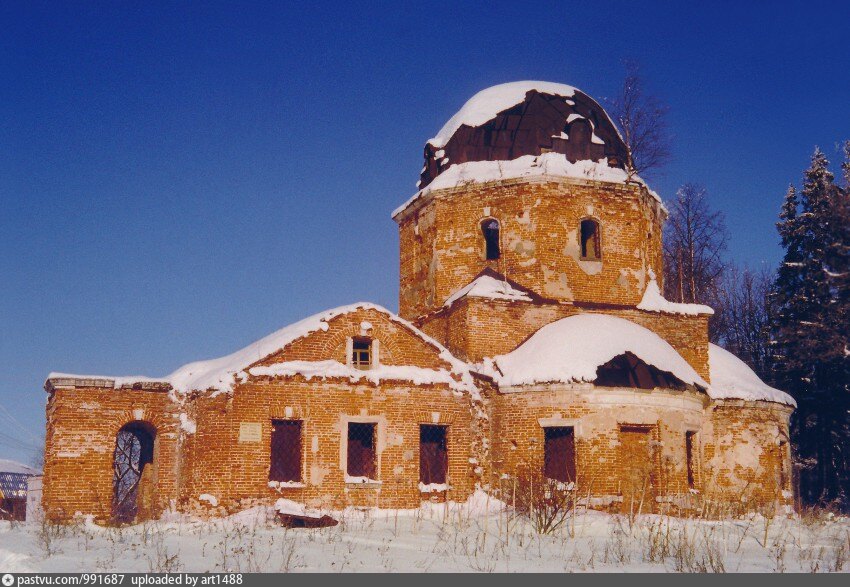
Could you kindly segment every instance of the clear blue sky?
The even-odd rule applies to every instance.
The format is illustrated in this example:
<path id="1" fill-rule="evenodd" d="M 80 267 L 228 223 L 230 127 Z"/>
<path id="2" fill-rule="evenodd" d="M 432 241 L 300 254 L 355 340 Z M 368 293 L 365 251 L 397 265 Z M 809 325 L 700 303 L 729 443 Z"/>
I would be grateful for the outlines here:
<path id="1" fill-rule="evenodd" d="M 45 393 L 40 389 L 48 372 L 165 375 L 185 362 L 226 354 L 279 327 L 315 311 L 363 299 L 397 308 L 397 232 L 388 213 L 413 193 L 425 142 L 474 92 L 494 84 L 527 78 L 567 82 L 598 98 L 613 94 L 621 80 L 623 57 L 641 61 L 650 88 L 669 104 L 676 159 L 653 185 L 666 199 L 684 182 L 704 183 L 732 229 L 731 254 L 739 262 L 775 264 L 780 255 L 773 224 L 787 183 L 798 180 L 815 144 L 836 160 L 836 143 L 850 136 L 850 11 L 847 4 L 730 2 L 725 3 L 485 2 L 418 2 L 401 9 L 397 3 L 251 3 L 63 2 L 48 4 L 18 0 L 0 4 L 0 455 L 29 461 L 27 445 L 43 434 Z M 31 432 L 16 429 L 3 408 Z"/>

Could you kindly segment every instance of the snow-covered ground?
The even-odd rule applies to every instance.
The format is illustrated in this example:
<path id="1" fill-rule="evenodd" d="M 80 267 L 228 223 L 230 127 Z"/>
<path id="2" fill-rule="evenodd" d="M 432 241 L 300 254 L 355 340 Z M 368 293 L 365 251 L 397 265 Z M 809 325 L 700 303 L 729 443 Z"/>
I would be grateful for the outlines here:
<path id="1" fill-rule="evenodd" d="M 0 572 L 167 571 L 205 572 L 298 571 L 354 572 L 362 571 L 557 572 L 636 571 L 664 572 L 685 571 L 829 572 L 850 570 L 850 520 L 827 515 L 706 521 L 653 515 L 630 517 L 579 511 L 552 535 L 539 535 L 529 522 L 479 495 L 470 505 L 428 505 L 418 510 L 390 511 L 348 511 L 336 514 L 340 521 L 338 526 L 316 529 L 284 529 L 273 522 L 272 509 L 255 508 L 223 520 L 201 521 L 175 517 L 124 528 L 103 528 L 83 519 L 69 526 L 0 523 Z"/>

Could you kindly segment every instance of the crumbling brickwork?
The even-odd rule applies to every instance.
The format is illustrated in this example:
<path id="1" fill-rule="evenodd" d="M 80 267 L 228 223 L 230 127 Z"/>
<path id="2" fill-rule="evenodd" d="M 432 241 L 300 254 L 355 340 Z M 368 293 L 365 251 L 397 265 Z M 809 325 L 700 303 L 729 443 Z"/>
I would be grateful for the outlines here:
<path id="1" fill-rule="evenodd" d="M 53 382 L 48 403 L 44 474 L 42 499 L 46 515 L 52 518 L 69 518 L 78 512 L 95 515 L 102 520 L 110 519 L 113 493 L 113 458 L 118 431 L 128 423 L 143 422 L 150 424 L 156 431 L 154 458 L 156 465 L 154 478 L 156 498 L 152 515 L 162 512 L 176 499 L 181 462 L 179 454 L 179 419 L 178 408 L 164 389 L 115 389 L 97 381 L 80 381 L 74 387 L 59 380 Z"/>
<path id="2" fill-rule="evenodd" d="M 350 506 L 417 507 L 423 499 L 464 500 L 478 487 L 510 500 L 520 478 L 544 471 L 547 443 L 556 437 L 574 461 L 557 469 L 576 473 L 569 487 L 595 507 L 632 510 L 637 498 L 642 511 L 682 511 L 703 498 L 746 501 L 748 507 L 791 502 L 792 492 L 788 426 L 791 407 L 768 401 L 712 400 L 704 385 L 710 378 L 707 314 L 638 310 L 652 275 L 662 276 L 661 228 L 665 210 L 641 182 L 610 183 L 574 178 L 539 177 L 476 183 L 430 192 L 396 215 L 400 236 L 400 314 L 414 325 L 375 307 L 350 306 L 315 327 L 264 353 L 248 348 L 250 360 L 233 372 L 228 388 L 176 389 L 167 381 L 54 376 L 48 380 L 47 431 L 43 504 L 49 517 L 66 520 L 78 512 L 111 519 L 116 438 L 122 427 L 140 422 L 156 438 L 143 493 L 151 503 L 139 508 L 136 520 L 173 508 L 203 515 L 220 515 L 283 497 L 325 510 Z M 586 312 L 613 316 L 641 325 L 666 341 L 694 369 L 702 383 L 677 386 L 672 373 L 652 390 L 570 381 L 501 389 L 494 374 L 488 375 L 482 360 L 510 353 L 545 325 Z M 529 294 L 506 300 L 467 295 L 445 302 L 487 269 Z M 591 259 L 581 253 L 580 223 L 588 218 L 598 223 L 601 258 Z M 482 220 L 499 220 L 498 259 L 488 259 Z M 423 441 L 421 426 L 444 426 Z"/>
<path id="3" fill-rule="evenodd" d="M 661 225 L 665 214 L 659 204 L 641 184 L 620 184 L 553 178 L 544 180 L 513 180 L 476 184 L 431 192 L 397 216 L 400 234 L 400 315 L 412 319 L 439 309 L 450 295 L 467 284 L 486 266 L 545 297 L 562 301 L 634 306 L 641 300 L 651 269 L 659 279 L 662 274 Z M 587 217 L 598 221 L 601 229 L 601 260 L 582 260 L 578 228 Z M 486 260 L 480 225 L 485 218 L 497 219 L 501 226 L 501 257 L 495 260 Z"/>
<path id="4" fill-rule="evenodd" d="M 790 503 L 792 499 L 792 485 L 789 436 L 789 420 L 792 410 L 789 406 L 765 402 L 745 402 L 737 400 L 726 400 L 714 403 L 706 412 L 704 431 L 705 444 L 703 458 L 708 484 L 707 490 L 718 498 L 739 502 L 746 507 L 778 502 Z"/>
<path id="5" fill-rule="evenodd" d="M 418 322 L 422 330 L 441 342 L 458 357 L 473 362 L 481 361 L 485 357 L 492 357 L 512 351 L 540 328 L 559 319 L 584 312 L 604 313 L 630 320 L 655 332 L 681 354 L 701 376 L 708 379 L 708 321 L 705 315 L 677 315 L 645 311 L 624 307 L 606 307 L 567 303 L 536 303 L 480 298 L 461 298 L 449 308 L 422 318 Z"/>

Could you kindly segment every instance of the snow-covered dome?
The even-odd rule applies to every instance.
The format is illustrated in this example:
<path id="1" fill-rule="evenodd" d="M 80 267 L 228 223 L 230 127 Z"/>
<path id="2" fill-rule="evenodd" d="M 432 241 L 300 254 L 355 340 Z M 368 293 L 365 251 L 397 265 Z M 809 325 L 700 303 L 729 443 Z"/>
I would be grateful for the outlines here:
<path id="1" fill-rule="evenodd" d="M 668 343 L 652 331 L 628 320 L 603 314 L 581 314 L 561 319 L 543 327 L 512 352 L 495 358 L 492 365 L 492 377 L 501 386 L 518 386 L 549 383 L 592 382 L 598 378 L 598 368 L 619 356 L 630 353 L 648 365 L 671 374 L 685 384 L 705 389 L 709 386 L 680 354 Z"/>
<path id="2" fill-rule="evenodd" d="M 611 119 L 600 105 L 586 94 L 569 85 L 540 81 L 518 81 L 494 86 L 479 92 L 466 102 L 462 107 L 425 146 L 425 166 L 421 174 L 419 187 L 424 187 L 441 173 L 453 165 L 481 161 L 512 161 L 524 156 L 537 156 L 547 153 L 561 154 L 569 164 L 579 161 L 603 161 L 612 167 L 622 169 L 626 159 L 625 145 Z"/>
<path id="3" fill-rule="evenodd" d="M 715 399 L 739 399 L 749 401 L 767 401 L 785 404 L 796 407 L 796 402 L 790 395 L 767 385 L 758 376 L 747 364 L 730 352 L 714 344 L 709 344 L 709 364 L 711 383 L 711 396 Z"/>

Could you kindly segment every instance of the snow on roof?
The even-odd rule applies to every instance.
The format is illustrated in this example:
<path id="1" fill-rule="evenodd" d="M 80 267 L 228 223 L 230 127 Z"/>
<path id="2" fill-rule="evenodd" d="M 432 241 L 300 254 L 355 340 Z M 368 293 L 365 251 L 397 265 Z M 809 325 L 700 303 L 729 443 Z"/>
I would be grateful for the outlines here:
<path id="1" fill-rule="evenodd" d="M 796 407 L 796 401 L 788 394 L 765 384 L 747 364 L 730 352 L 714 344 L 709 344 L 709 364 L 711 383 L 710 396 L 714 399 L 738 399 L 750 401 L 767 401 L 785 404 Z"/>
<path id="2" fill-rule="evenodd" d="M 594 160 L 581 160 L 571 164 L 564 154 L 551 152 L 537 156 L 533 155 L 525 155 L 509 161 L 473 161 L 452 165 L 391 213 L 394 219 L 416 200 L 434 190 L 449 189 L 472 183 L 483 183 L 508 179 L 546 177 L 562 177 L 622 184 L 631 181 L 644 185 L 652 197 L 661 203 L 660 196 L 648 188 L 641 178 L 636 175 L 629 175 L 624 169 L 609 166 L 606 159 Z"/>
<path id="3" fill-rule="evenodd" d="M 638 309 L 655 312 L 689 315 L 714 315 L 714 310 L 710 307 L 705 305 L 681 303 L 672 302 L 663 297 L 655 277 L 654 273 L 650 273 L 650 279 L 641 301 L 637 306 Z"/>
<path id="4" fill-rule="evenodd" d="M 265 366 L 258 366 L 248 369 L 249 374 L 255 376 L 284 377 L 300 375 L 309 380 L 315 378 L 321 379 L 334 378 L 348 379 L 351 383 L 357 383 L 364 380 L 377 384 L 383 381 L 407 381 L 416 385 L 439 384 L 445 384 L 458 391 L 471 391 L 465 384 L 454 379 L 449 371 L 445 369 L 435 369 L 404 365 L 379 365 L 368 370 L 360 370 L 333 360 L 323 360 L 321 361 L 288 361 Z"/>
<path id="5" fill-rule="evenodd" d="M 457 113 L 451 117 L 435 137 L 427 141 L 436 148 L 440 149 L 445 146 L 457 130 L 463 125 L 477 127 L 493 119 L 501 112 L 523 102 L 528 92 L 534 90 L 542 93 L 569 98 L 574 96 L 576 88 L 564 84 L 541 81 L 517 81 L 498 85 L 482 90 L 469 99 Z"/>
<path id="6" fill-rule="evenodd" d="M 466 286 L 458 290 L 449 297 L 444 304 L 444 308 L 450 306 L 456 301 L 466 296 L 492 299 L 509 300 L 532 301 L 532 298 L 524 291 L 515 288 L 505 280 L 497 278 L 491 275 L 483 274 L 478 277 Z"/>
<path id="7" fill-rule="evenodd" d="M 581 314 L 561 319 L 543 327 L 512 352 L 495 358 L 490 366 L 485 365 L 484 370 L 501 386 L 508 387 L 548 383 L 593 382 L 597 377 L 597 368 L 623 353 L 630 352 L 645 362 L 663 371 L 669 372 L 686 384 L 693 384 L 706 389 L 710 387 L 674 348 L 654 332 L 625 319 L 599 314 Z"/>
<path id="8" fill-rule="evenodd" d="M 460 377 L 460 381 L 455 381 L 455 388 L 476 394 L 468 365 L 455 357 L 440 343 L 417 328 L 412 324 L 379 305 L 366 302 L 359 302 L 318 313 L 287 326 L 229 355 L 220 358 L 190 363 L 181 367 L 165 378 L 131 377 L 117 377 L 52 373 L 48 374 L 48 381 L 60 379 L 80 379 L 100 382 L 116 388 L 137 383 L 168 384 L 179 393 L 210 390 L 221 392 L 232 390 L 234 382 L 245 377 L 245 369 L 254 363 L 282 349 L 294 341 L 319 330 L 326 331 L 329 327 L 328 322 L 335 317 L 362 309 L 371 309 L 385 314 L 393 321 L 402 325 L 425 342 L 438 350 L 439 356 L 451 366 L 450 373 Z"/>
<path id="9" fill-rule="evenodd" d="M 29 475 L 40 475 L 41 471 L 37 469 L 15 461 L 7 459 L 0 459 L 0 473 L 9 473 Z"/>

